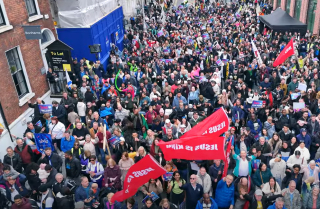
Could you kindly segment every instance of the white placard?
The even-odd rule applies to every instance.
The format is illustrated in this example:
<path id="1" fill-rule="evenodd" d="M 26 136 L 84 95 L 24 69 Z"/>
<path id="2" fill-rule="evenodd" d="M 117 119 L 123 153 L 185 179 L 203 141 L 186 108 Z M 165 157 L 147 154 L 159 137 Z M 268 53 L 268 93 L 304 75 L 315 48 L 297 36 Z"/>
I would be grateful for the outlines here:
<path id="1" fill-rule="evenodd" d="M 298 88 L 300 91 L 305 91 L 305 93 L 307 89 L 307 85 L 302 83 L 299 83 Z"/>
<path id="2" fill-rule="evenodd" d="M 305 108 L 305 103 L 303 102 L 294 102 L 293 105 L 293 109 L 296 111 L 298 111 L 304 108 Z"/>

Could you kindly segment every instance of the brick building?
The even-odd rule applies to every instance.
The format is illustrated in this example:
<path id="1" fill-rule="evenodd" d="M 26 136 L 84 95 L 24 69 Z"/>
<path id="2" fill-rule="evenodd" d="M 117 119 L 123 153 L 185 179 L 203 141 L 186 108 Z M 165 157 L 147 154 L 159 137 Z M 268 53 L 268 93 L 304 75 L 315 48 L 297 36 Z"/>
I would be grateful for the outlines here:
<path id="1" fill-rule="evenodd" d="M 320 31 L 320 0 L 269 0 L 269 1 L 273 6 L 274 11 L 276 8 L 280 7 L 285 11 L 286 11 L 293 17 L 300 20 L 302 22 L 307 24 L 308 26 L 308 30 L 314 34 L 315 34 L 319 35 Z"/>
<path id="2" fill-rule="evenodd" d="M 48 84 L 46 80 L 46 76 L 47 64 L 45 56 L 46 47 L 56 39 L 56 37 L 48 0 L 0 0 L 0 38 L 1 42 L 0 49 L 0 73 L 1 77 L 0 88 L 0 100 L 11 131 L 14 135 L 21 136 L 26 128 L 26 122 L 31 120 L 33 110 L 29 108 L 27 103 L 30 98 L 33 103 L 39 97 L 48 103 L 50 98 L 50 93 Z M 21 25 L 41 25 L 43 38 L 40 40 L 26 40 L 23 29 Z M 0 160 L 5 153 L 5 149 L 11 142 L 10 137 L 5 129 L 0 139 Z M 2 118 L 0 115 L 0 123 L 3 124 Z"/>

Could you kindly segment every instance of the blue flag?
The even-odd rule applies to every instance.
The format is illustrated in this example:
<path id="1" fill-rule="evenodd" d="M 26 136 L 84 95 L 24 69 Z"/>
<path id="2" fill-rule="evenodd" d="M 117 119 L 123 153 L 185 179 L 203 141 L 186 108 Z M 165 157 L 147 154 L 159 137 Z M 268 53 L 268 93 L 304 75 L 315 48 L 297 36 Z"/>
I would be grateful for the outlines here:
<path id="1" fill-rule="evenodd" d="M 42 122 L 39 120 L 35 125 L 39 127 L 42 127 Z"/>
<path id="2" fill-rule="evenodd" d="M 54 147 L 52 143 L 51 135 L 47 134 L 40 133 L 38 134 L 34 134 L 35 138 L 35 139 L 37 150 L 43 154 L 44 154 L 44 152 L 45 148 L 50 147 L 54 152 Z"/>

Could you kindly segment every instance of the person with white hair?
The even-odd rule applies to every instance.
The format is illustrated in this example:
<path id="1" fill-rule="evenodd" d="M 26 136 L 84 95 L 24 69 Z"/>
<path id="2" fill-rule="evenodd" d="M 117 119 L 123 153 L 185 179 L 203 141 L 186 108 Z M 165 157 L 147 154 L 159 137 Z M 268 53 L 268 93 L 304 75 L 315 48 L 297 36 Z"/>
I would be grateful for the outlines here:
<path id="1" fill-rule="evenodd" d="M 284 205 L 284 199 L 282 197 L 278 197 L 273 205 L 269 206 L 268 209 L 286 209 Z"/>
<path id="2" fill-rule="evenodd" d="M 305 201 L 303 203 L 304 208 L 307 209 L 313 209 L 317 208 L 316 209 L 320 208 L 320 190 L 318 185 L 317 185 L 312 188 L 312 192 L 309 194 L 307 194 L 307 198 L 305 198 Z"/>
<path id="3" fill-rule="evenodd" d="M 303 170 L 303 178 L 302 180 L 304 181 L 310 177 L 313 177 L 315 179 L 314 183 L 317 184 L 319 183 L 319 167 L 317 167 L 315 161 L 313 160 L 311 160 L 308 165 L 303 167 L 302 172 Z"/>
<path id="4" fill-rule="evenodd" d="M 282 191 L 282 195 L 284 198 L 284 204 L 286 208 L 295 209 L 301 209 L 302 204 L 301 197 L 299 192 L 296 188 L 296 182 L 293 180 L 291 180 L 289 184 L 288 188 L 283 189 Z"/>

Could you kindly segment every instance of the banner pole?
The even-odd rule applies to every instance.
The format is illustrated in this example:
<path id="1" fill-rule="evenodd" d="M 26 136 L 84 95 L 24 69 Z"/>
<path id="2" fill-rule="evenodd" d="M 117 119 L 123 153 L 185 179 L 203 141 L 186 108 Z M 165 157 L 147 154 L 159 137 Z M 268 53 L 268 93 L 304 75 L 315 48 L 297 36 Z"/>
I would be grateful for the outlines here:
<path id="1" fill-rule="evenodd" d="M 0 113 L 3 119 L 4 125 L 4 126 L 7 130 L 9 135 L 12 142 L 14 142 L 12 137 L 11 132 L 9 128 L 9 126 L 6 119 L 3 109 L 1 102 L 0 103 Z"/>

